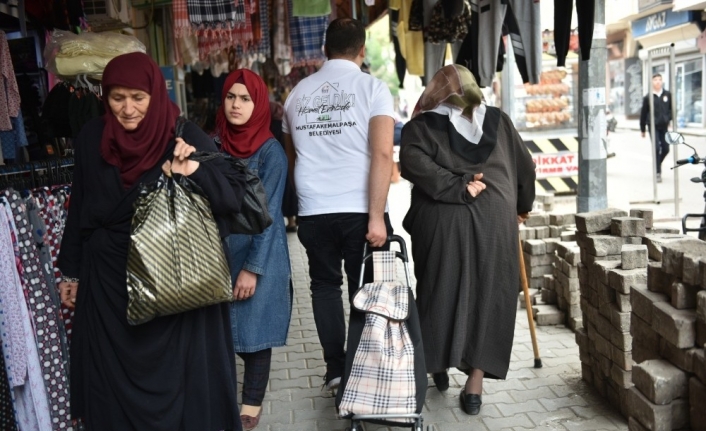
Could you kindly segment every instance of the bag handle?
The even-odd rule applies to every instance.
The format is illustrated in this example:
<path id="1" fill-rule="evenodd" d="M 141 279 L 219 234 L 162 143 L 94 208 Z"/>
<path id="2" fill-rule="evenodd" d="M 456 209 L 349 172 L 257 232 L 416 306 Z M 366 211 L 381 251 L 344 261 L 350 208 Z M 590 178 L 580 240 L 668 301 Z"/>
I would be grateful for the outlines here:
<path id="1" fill-rule="evenodd" d="M 188 159 L 193 161 L 200 162 L 204 162 L 218 158 L 222 158 L 227 159 L 231 157 L 226 154 L 218 152 L 212 152 L 196 151 L 189 156 Z"/>

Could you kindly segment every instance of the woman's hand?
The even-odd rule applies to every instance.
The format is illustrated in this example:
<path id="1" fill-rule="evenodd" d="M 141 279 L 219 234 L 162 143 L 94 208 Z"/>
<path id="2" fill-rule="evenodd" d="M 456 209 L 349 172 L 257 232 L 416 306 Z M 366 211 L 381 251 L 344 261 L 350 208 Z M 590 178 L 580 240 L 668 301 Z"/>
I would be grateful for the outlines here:
<path id="1" fill-rule="evenodd" d="M 253 296 L 255 292 L 257 280 L 257 274 L 243 269 L 240 272 L 236 281 L 233 292 L 233 296 L 235 300 L 244 300 L 249 298 Z"/>
<path id="2" fill-rule="evenodd" d="M 196 151 L 196 148 L 187 144 L 182 138 L 176 138 L 176 146 L 173 154 L 174 156 L 172 162 L 167 161 L 162 167 L 163 171 L 167 174 L 171 168 L 171 172 L 183 175 L 188 176 L 197 170 L 199 166 L 199 162 L 188 160 L 189 156 Z"/>
<path id="3" fill-rule="evenodd" d="M 62 304 L 70 309 L 75 309 L 76 296 L 78 287 L 78 283 L 74 283 L 66 281 L 59 282 L 60 298 Z"/>
<path id="4" fill-rule="evenodd" d="M 483 177 L 482 173 L 474 175 L 473 181 L 469 182 L 466 187 L 469 194 L 474 198 L 478 196 L 482 191 L 486 189 L 486 185 L 481 181 Z"/>
<path id="5" fill-rule="evenodd" d="M 527 211 L 526 213 L 518 214 L 517 217 L 518 224 L 521 224 L 529 218 L 529 214 Z"/>

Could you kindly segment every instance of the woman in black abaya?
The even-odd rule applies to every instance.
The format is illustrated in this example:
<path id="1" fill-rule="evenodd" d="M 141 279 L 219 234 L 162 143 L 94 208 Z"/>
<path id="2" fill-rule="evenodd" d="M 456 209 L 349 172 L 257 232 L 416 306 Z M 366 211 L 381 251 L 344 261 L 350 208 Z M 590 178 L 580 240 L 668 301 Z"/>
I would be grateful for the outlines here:
<path id="1" fill-rule="evenodd" d="M 133 327 L 127 323 L 126 266 L 133 206 L 141 183 L 154 181 L 169 164 L 173 173 L 186 175 L 201 187 L 208 198 L 223 238 L 229 232 L 220 216 L 239 210 L 243 192 L 244 178 L 221 159 L 200 163 L 186 159 L 193 151 L 218 151 L 211 139 L 196 126 L 187 122 L 181 138 L 175 140 L 174 133 L 179 108 L 169 100 L 161 70 L 150 57 L 139 52 L 118 56 L 107 65 L 103 77 L 106 111 L 104 116 L 87 123 L 76 140 L 75 172 L 69 211 L 58 263 L 64 278 L 60 285 L 62 302 L 76 308 L 71 347 L 71 414 L 76 419 L 83 419 L 88 430 L 185 431 L 242 430 L 236 399 L 236 374 L 230 327 L 229 304 L 219 304 L 175 315 L 161 317 Z"/>

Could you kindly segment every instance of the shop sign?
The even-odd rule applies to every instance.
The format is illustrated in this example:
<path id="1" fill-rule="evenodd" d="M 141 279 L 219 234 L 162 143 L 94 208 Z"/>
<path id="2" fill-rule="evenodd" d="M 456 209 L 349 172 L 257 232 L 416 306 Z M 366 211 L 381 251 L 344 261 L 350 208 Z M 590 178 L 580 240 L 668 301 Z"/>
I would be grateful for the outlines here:
<path id="1" fill-rule="evenodd" d="M 178 103 L 176 90 L 175 83 L 175 75 L 173 66 L 162 66 L 161 69 L 164 77 L 167 90 L 168 94 L 170 98 L 173 102 Z"/>
<path id="2" fill-rule="evenodd" d="M 633 37 L 637 38 L 643 36 L 654 33 L 683 24 L 691 22 L 693 19 L 693 14 L 689 11 L 676 12 L 669 10 L 665 10 L 634 21 L 631 23 Z"/>
<path id="3" fill-rule="evenodd" d="M 638 0 L 638 10 L 639 12 L 643 12 L 652 9 L 657 6 L 667 4 L 671 4 L 673 0 Z"/>
<path id="4" fill-rule="evenodd" d="M 574 137 L 565 137 L 566 138 L 524 140 L 524 142 L 530 153 L 536 168 L 536 176 L 537 180 L 555 177 L 566 177 L 573 176 L 578 174 L 578 140 Z"/>

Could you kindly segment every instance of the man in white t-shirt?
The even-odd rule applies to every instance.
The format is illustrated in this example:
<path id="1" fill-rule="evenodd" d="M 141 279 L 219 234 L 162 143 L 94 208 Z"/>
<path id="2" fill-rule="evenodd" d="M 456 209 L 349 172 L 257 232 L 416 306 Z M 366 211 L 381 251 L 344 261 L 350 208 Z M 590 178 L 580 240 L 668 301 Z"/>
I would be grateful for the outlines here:
<path id="1" fill-rule="evenodd" d="M 363 246 L 367 240 L 371 247 L 383 247 L 392 230 L 387 213 L 387 202 L 392 166 L 394 113 L 392 96 L 385 83 L 360 70 L 365 56 L 365 28 L 360 21 L 346 18 L 333 20 L 327 29 L 325 49 L 328 60 L 318 72 L 304 79 L 292 90 L 284 105 L 285 112 L 282 129 L 289 162 L 289 171 L 293 178 L 299 201 L 298 236 L 308 255 L 314 317 L 327 368 L 324 385 L 330 390 L 336 389 L 343 374 L 345 362 L 345 320 L 342 299 L 342 260 L 348 278 L 349 298 L 359 285 Z"/>

